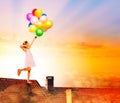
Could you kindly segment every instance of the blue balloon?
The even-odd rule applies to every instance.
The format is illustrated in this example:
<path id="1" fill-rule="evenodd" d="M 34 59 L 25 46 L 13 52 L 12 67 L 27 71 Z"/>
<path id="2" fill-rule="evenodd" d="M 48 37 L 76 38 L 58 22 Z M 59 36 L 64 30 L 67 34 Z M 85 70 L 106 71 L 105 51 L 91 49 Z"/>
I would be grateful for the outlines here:
<path id="1" fill-rule="evenodd" d="M 29 28 L 32 24 L 31 21 L 28 25 Z"/>
<path id="2" fill-rule="evenodd" d="M 43 13 L 42 16 L 47 16 L 47 14 Z"/>

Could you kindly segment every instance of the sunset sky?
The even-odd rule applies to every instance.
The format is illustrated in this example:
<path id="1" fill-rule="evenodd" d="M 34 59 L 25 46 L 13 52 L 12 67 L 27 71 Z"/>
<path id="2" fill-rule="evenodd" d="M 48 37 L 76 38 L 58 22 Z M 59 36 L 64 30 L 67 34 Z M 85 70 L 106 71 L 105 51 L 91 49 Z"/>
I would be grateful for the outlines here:
<path id="1" fill-rule="evenodd" d="M 19 47 L 25 39 L 31 42 L 35 34 L 28 31 L 28 22 L 26 18 L 26 13 L 31 13 L 33 9 L 38 8 L 42 8 L 43 12 L 47 14 L 47 17 L 53 21 L 53 27 L 48 30 L 40 37 L 35 41 L 31 49 L 33 55 L 37 66 L 33 68 L 31 74 L 31 79 L 37 79 L 41 85 L 45 85 L 45 76 L 54 76 L 55 80 L 55 86 L 81 86 L 80 82 L 82 77 L 83 81 L 84 79 L 90 77 L 100 77 L 119 76 L 120 74 L 120 42 L 120 0 L 10 0 L 4 1 L 6 0 L 1 0 L 0 5 L 0 77 L 5 77 L 21 79 L 27 79 L 26 72 L 22 72 L 21 76 L 19 78 L 16 73 L 18 68 L 22 68 L 24 64 L 24 53 Z"/>

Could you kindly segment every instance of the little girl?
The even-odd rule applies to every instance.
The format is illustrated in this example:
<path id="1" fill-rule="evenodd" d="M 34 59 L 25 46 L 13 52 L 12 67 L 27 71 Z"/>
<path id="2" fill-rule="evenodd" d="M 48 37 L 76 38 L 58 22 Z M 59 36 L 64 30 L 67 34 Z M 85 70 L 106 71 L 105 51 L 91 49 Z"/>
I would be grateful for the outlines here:
<path id="1" fill-rule="evenodd" d="M 27 82 L 27 83 L 31 83 L 30 78 L 31 67 L 34 67 L 35 65 L 35 63 L 32 55 L 30 51 L 30 49 L 34 41 L 37 37 L 35 35 L 35 37 L 31 43 L 30 45 L 28 42 L 29 41 L 24 41 L 22 45 L 20 45 L 20 47 L 25 53 L 25 68 L 21 69 L 18 69 L 17 72 L 18 76 L 20 76 L 22 70 L 23 71 L 28 71 Z"/>

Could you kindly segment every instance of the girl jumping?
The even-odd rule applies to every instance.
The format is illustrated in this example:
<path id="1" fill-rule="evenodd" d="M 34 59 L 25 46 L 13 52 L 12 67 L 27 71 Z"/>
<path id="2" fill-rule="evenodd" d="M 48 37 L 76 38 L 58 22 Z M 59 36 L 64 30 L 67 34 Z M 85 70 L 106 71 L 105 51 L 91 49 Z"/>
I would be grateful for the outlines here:
<path id="1" fill-rule="evenodd" d="M 38 36 L 35 36 L 31 43 L 31 45 L 28 41 L 24 41 L 22 45 L 20 45 L 20 47 L 25 53 L 25 68 L 19 69 L 17 71 L 17 75 L 20 76 L 22 70 L 23 71 L 27 71 L 28 72 L 27 79 L 27 83 L 33 83 L 30 81 L 30 77 L 31 67 L 34 67 L 35 65 L 35 63 L 32 55 L 30 51 L 30 49 L 34 41 L 37 37 Z"/>

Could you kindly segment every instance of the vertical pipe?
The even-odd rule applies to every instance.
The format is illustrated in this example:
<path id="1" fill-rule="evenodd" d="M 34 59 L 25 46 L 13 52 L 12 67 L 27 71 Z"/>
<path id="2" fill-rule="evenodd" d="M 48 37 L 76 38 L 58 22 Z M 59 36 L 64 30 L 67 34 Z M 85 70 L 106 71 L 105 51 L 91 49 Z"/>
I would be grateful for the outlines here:
<path id="1" fill-rule="evenodd" d="M 71 89 L 66 89 L 66 103 L 72 103 L 72 93 Z"/>

